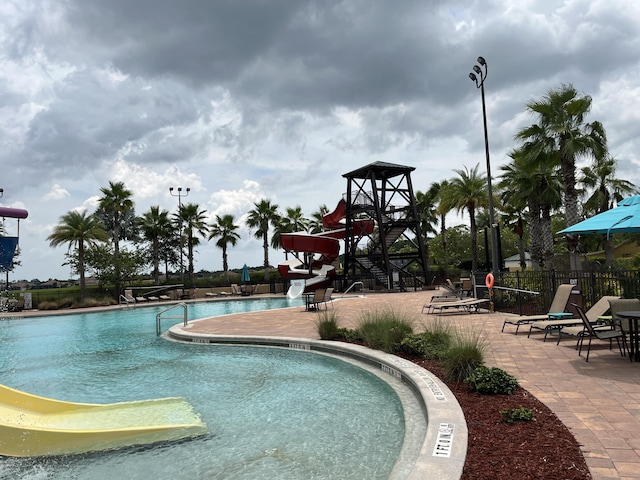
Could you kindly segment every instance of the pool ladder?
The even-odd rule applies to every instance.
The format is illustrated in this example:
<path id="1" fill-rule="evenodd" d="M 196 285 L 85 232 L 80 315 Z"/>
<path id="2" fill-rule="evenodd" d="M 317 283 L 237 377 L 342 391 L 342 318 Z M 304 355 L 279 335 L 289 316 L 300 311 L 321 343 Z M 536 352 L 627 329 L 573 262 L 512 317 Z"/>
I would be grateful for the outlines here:
<path id="1" fill-rule="evenodd" d="M 187 306 L 185 302 L 180 302 L 160 312 L 156 316 L 156 333 L 158 336 L 161 335 L 161 319 L 183 319 L 183 326 L 186 327 L 188 322 Z M 183 308 L 182 309 L 182 315 L 163 315 L 166 313 L 179 307 Z"/>

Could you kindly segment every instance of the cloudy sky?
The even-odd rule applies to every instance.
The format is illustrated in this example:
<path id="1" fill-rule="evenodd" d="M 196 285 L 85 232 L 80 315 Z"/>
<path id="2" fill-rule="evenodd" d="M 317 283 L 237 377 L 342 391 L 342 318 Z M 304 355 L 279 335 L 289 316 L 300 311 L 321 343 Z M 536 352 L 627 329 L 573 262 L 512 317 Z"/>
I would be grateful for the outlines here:
<path id="1" fill-rule="evenodd" d="M 153 204 L 174 212 L 178 201 L 168 193 L 171 186 L 191 187 L 185 202 L 196 203 L 210 215 L 234 214 L 240 223 L 256 201 L 267 197 L 283 209 L 299 205 L 308 216 L 322 204 L 333 208 L 347 187 L 343 174 L 378 160 L 416 167 L 411 179 L 416 189 L 425 191 L 431 183 L 455 176 L 454 169 L 484 165 L 481 97 L 468 75 L 480 54 L 489 66 L 486 93 L 493 174 L 505 163 L 516 130 L 533 122 L 524 110 L 524 104 L 567 82 L 594 98 L 590 120 L 601 120 L 607 131 L 611 153 L 618 159 L 618 175 L 640 185 L 640 3 L 635 0 L 341 0 L 0 0 L 0 186 L 5 190 L 0 205 L 29 209 L 29 218 L 20 224 L 22 263 L 10 277 L 14 279 L 70 278 L 69 268 L 62 266 L 66 247 L 50 248 L 46 239 L 61 216 L 73 208 L 94 211 L 101 187 L 120 180 L 132 191 L 139 216 Z M 240 244 L 230 252 L 230 267 L 262 264 L 261 243 L 242 225 Z M 196 269 L 220 270 L 222 253 L 213 244 L 199 248 Z M 6 219 L 7 232 L 15 233 L 16 221 Z M 284 257 L 283 252 L 271 252 L 272 265 Z"/>

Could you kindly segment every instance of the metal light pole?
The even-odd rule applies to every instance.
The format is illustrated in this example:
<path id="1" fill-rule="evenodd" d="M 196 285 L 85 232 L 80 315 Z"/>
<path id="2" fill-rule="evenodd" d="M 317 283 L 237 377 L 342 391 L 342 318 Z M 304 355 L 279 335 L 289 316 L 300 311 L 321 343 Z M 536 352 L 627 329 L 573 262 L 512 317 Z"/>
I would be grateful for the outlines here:
<path id="1" fill-rule="evenodd" d="M 180 264 L 181 280 L 183 291 L 184 293 L 184 280 L 183 257 L 182 232 L 182 222 L 180 219 L 179 226 L 179 236 L 180 258 Z M 178 202 L 179 208 L 178 215 L 180 215 L 182 203 L 181 202 L 182 197 L 187 197 L 191 189 L 187 187 L 184 194 L 182 192 L 183 188 L 178 186 L 175 190 L 177 190 L 177 194 L 174 193 L 174 187 L 170 187 L 169 190 L 171 195 L 178 198 Z"/>
<path id="2" fill-rule="evenodd" d="M 487 63 L 483 57 L 478 57 L 477 62 L 479 65 L 473 65 L 473 72 L 469 73 L 469 77 L 481 91 L 484 131 L 484 135 L 486 159 L 487 180 L 488 184 L 489 208 L 489 216 L 491 235 L 492 265 L 491 271 L 496 275 L 499 271 L 499 261 L 497 235 L 492 188 L 492 183 L 487 123 L 484 84 L 487 77 L 488 71 Z"/>

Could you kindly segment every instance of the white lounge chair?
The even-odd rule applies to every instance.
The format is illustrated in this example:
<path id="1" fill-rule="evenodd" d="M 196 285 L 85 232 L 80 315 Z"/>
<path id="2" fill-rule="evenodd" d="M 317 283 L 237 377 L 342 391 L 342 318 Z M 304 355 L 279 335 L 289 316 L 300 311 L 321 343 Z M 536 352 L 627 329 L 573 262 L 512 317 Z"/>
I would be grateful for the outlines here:
<path id="1" fill-rule="evenodd" d="M 530 324 L 537 321 L 549 320 L 549 313 L 561 313 L 566 311 L 566 307 L 569 301 L 570 296 L 574 286 L 570 284 L 562 284 L 557 289 L 548 312 L 547 314 L 537 315 L 515 316 L 507 316 L 505 320 L 501 331 L 504 332 L 504 329 L 507 324 L 515 325 L 516 329 L 515 333 L 516 336 L 521 325 Z"/>

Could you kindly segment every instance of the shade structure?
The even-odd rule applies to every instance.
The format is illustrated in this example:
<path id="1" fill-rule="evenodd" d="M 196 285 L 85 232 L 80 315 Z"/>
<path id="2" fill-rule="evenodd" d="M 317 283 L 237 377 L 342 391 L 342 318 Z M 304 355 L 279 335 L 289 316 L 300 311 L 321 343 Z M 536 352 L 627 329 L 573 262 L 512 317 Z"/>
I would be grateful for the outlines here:
<path id="1" fill-rule="evenodd" d="M 241 278 L 241 282 L 244 283 L 249 283 L 250 281 L 250 277 L 249 270 L 246 264 L 244 264 L 242 271 Z"/>
<path id="2" fill-rule="evenodd" d="M 618 203 L 618 206 L 578 223 L 558 232 L 560 234 L 603 234 L 608 236 L 612 234 L 619 233 L 640 232 L 640 194 L 626 198 Z"/>

